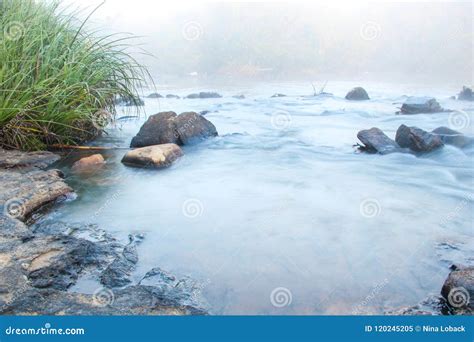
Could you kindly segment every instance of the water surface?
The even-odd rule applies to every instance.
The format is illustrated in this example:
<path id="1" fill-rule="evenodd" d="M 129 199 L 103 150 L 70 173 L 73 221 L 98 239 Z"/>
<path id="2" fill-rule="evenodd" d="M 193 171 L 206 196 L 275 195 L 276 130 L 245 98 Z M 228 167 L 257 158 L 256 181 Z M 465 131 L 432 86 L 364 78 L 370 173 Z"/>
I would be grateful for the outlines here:
<path id="1" fill-rule="evenodd" d="M 93 223 L 123 238 L 132 233 L 144 233 L 146 237 L 139 250 L 141 260 L 135 274 L 137 280 L 148 270 L 157 266 L 180 276 L 190 276 L 201 284 L 203 297 L 213 314 L 321 314 L 383 313 L 397 307 L 416 304 L 431 295 L 437 295 L 452 263 L 473 264 L 473 149 L 462 150 L 449 146 L 420 158 L 409 154 L 375 155 L 358 154 L 353 147 L 359 130 L 378 126 L 393 138 L 400 124 L 419 127 L 426 130 L 453 125 L 453 117 L 446 113 L 426 115 L 399 116 L 394 113 L 408 95 L 435 95 L 443 107 L 463 111 L 454 124 L 466 134 L 474 135 L 472 120 L 473 104 L 448 99 L 460 89 L 364 84 L 373 100 L 362 102 L 348 102 L 342 97 L 355 84 L 335 83 L 327 88 L 335 97 L 308 97 L 312 90 L 308 84 L 279 84 L 215 89 L 225 96 L 220 99 L 199 100 L 169 99 L 146 99 L 146 113 L 150 115 L 160 111 L 211 111 L 206 116 L 218 129 L 220 136 L 193 147 L 184 147 L 185 157 L 169 169 L 160 171 L 127 168 L 119 162 L 125 150 L 107 152 L 107 168 L 92 176 L 84 177 L 71 174 L 67 161 L 62 164 L 70 184 L 77 190 L 78 198 L 61 206 L 47 219 Z M 109 135 L 94 143 L 101 145 L 126 146 L 144 121 L 138 120 L 122 122 L 107 130 Z M 184 95 L 205 89 L 159 89 L 159 93 Z M 269 98 L 275 92 L 289 95 L 282 98 Z M 119 116 L 130 115 L 121 107 Z M 232 98 L 243 93 L 246 99 Z"/>

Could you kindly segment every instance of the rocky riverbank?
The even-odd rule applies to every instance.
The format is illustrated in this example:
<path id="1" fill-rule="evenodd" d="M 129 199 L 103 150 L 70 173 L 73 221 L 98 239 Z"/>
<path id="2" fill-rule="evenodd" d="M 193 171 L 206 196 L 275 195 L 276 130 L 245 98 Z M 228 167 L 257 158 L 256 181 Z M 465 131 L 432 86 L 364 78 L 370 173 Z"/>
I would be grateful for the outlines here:
<path id="1" fill-rule="evenodd" d="M 56 155 L 48 152 L 30 153 L 0 150 L 0 227 L 0 314 L 7 315 L 195 315 L 207 314 L 194 299 L 195 285 L 190 279 L 179 279 L 156 267 L 135 282 L 131 276 L 138 261 L 137 248 L 143 236 L 130 236 L 128 244 L 124 244 L 97 227 L 88 225 L 74 225 L 58 222 L 53 225 L 33 224 L 39 213 L 56 204 L 74 197 L 73 189 L 67 185 L 60 170 L 46 169 L 60 158 Z M 96 283 L 98 288 L 92 293 L 81 293 L 71 290 L 83 276 Z"/>

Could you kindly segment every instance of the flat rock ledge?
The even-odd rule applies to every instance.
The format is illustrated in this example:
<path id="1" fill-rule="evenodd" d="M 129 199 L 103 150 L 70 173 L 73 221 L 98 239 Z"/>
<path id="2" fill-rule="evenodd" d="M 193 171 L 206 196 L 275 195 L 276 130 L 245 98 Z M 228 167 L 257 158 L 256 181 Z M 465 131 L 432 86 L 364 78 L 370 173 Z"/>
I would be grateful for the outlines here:
<path id="1" fill-rule="evenodd" d="M 42 170 L 60 158 L 49 153 L 26 153 L 15 151 L 2 154 L 0 158 L 4 158 L 4 168 L 0 168 L 0 228 L 0 315 L 202 315 L 207 313 L 197 303 L 196 285 L 188 280 L 184 281 L 153 273 L 153 277 L 145 275 L 147 282 L 143 284 L 133 279 L 132 274 L 138 261 L 137 247 L 141 240 L 142 236 L 130 236 L 128 245 L 122 243 L 94 225 L 74 225 L 58 222 L 38 222 L 29 227 L 24 222 L 41 207 L 71 193 L 72 189 L 64 182 L 60 170 Z M 97 289 L 92 293 L 78 293 L 72 289 L 82 278 L 97 283 Z M 9 160 L 5 155 L 15 156 Z M 180 286 L 175 286 L 178 280 Z"/>

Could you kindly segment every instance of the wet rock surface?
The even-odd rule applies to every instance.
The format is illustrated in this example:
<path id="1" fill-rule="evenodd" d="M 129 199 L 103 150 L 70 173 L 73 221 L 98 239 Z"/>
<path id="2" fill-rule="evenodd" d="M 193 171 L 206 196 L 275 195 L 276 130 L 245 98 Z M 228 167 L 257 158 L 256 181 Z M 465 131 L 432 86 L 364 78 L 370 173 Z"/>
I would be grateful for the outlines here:
<path id="1" fill-rule="evenodd" d="M 430 152 L 435 150 L 444 146 L 444 144 L 440 136 L 435 134 L 430 133 L 416 127 L 409 127 L 402 124 L 397 131 L 395 140 L 401 148 L 408 148 L 416 152 Z"/>
<path id="2" fill-rule="evenodd" d="M 357 136 L 358 138 L 364 145 L 361 149 L 366 152 L 373 153 L 387 154 L 397 152 L 401 152 L 402 150 L 398 144 L 393 140 L 388 137 L 383 131 L 378 128 L 371 128 L 373 129 L 360 131 Z"/>
<path id="3" fill-rule="evenodd" d="M 471 88 L 464 86 L 462 90 L 459 94 L 458 96 L 458 100 L 463 101 L 474 101 L 474 94 Z"/>
<path id="4" fill-rule="evenodd" d="M 140 148 L 130 151 L 123 157 L 122 162 L 124 164 L 131 167 L 148 168 L 155 168 L 157 169 L 169 167 L 177 160 L 184 155 L 184 154 L 179 146 L 175 144 L 163 144 L 161 145 L 157 145 Z"/>
<path id="5" fill-rule="evenodd" d="M 446 301 L 447 305 L 454 311 L 460 314 L 474 314 L 474 267 L 466 267 L 453 265 L 451 268 L 451 272 L 442 287 L 441 294 Z"/>
<path id="6" fill-rule="evenodd" d="M 411 115 L 411 114 L 434 113 L 446 112 L 437 101 L 435 98 L 425 97 L 409 97 L 406 101 L 402 106 L 400 110 L 399 114 Z"/>
<path id="7" fill-rule="evenodd" d="M 446 127 L 440 127 L 432 131 L 433 134 L 439 135 L 444 144 L 454 146 L 460 148 L 464 148 L 474 143 L 474 138 L 468 137 L 463 134 L 459 132 Z"/>
<path id="8" fill-rule="evenodd" d="M 141 128 L 137 135 L 132 139 L 131 146 L 132 148 L 173 143 L 171 144 L 183 145 L 195 143 L 207 138 L 217 136 L 218 134 L 215 126 L 201 115 L 194 112 L 189 112 L 183 113 L 178 116 L 175 112 L 163 112 L 151 116 Z"/>
<path id="9" fill-rule="evenodd" d="M 163 97 L 161 94 L 157 93 L 152 93 L 148 95 L 147 98 L 152 99 L 164 98 Z"/>
<path id="10" fill-rule="evenodd" d="M 222 95 L 219 94 L 215 92 L 199 92 L 201 93 L 196 93 L 190 94 L 185 98 L 189 99 L 203 99 L 218 98 L 222 98 Z"/>
<path id="11" fill-rule="evenodd" d="M 72 169 L 73 172 L 82 173 L 93 172 L 99 169 L 104 165 L 105 165 L 105 161 L 102 155 L 100 154 L 94 154 L 94 155 L 87 157 L 85 157 L 79 160 L 73 164 Z"/>
<path id="12" fill-rule="evenodd" d="M 353 89 L 344 97 L 348 100 L 355 101 L 359 101 L 370 100 L 369 96 L 367 92 L 364 88 L 360 87 L 357 87 Z"/>
<path id="13" fill-rule="evenodd" d="M 125 245 L 94 225 L 70 224 L 59 222 L 38 222 L 29 227 L 22 221 L 45 203 L 56 200 L 60 195 L 73 191 L 65 183 L 60 172 L 56 170 L 43 171 L 38 166 L 43 167 L 58 159 L 47 153 L 30 155 L 18 151 L 13 159 L 8 161 L 8 169 L 0 169 L 0 195 L 2 206 L 0 213 L 0 314 L 5 315 L 170 315 L 205 314 L 204 310 L 198 308 L 199 304 L 190 287 L 179 286 L 173 277 L 163 278 L 161 283 L 151 284 L 138 284 L 133 281 L 132 273 L 138 261 L 137 246 L 142 237 L 130 237 L 129 243 Z M 92 293 L 81 293 L 73 292 L 73 288 L 82 277 L 93 280 L 97 285 L 97 290 Z M 11 195 L 22 200 L 14 205 L 5 203 L 11 201 Z"/>
<path id="14" fill-rule="evenodd" d="M 287 95 L 279 93 L 277 93 L 273 95 L 272 94 L 271 98 L 277 98 L 286 97 Z"/>
<path id="15" fill-rule="evenodd" d="M 60 159 L 60 157 L 54 153 L 42 151 L 40 152 L 30 152 L 28 153 L 15 150 L 5 150 L 0 148 L 0 168 L 4 169 L 19 168 L 36 168 L 43 169 L 49 166 Z"/>

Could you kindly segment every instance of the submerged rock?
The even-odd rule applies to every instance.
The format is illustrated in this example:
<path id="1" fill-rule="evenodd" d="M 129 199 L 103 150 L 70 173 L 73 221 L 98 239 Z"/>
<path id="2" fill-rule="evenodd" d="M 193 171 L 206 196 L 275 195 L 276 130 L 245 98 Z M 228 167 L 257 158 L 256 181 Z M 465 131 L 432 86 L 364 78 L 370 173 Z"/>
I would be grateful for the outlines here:
<path id="1" fill-rule="evenodd" d="M 164 144 L 171 143 L 180 145 L 184 145 L 198 142 L 204 139 L 218 135 L 217 131 L 214 125 L 202 116 L 194 112 L 186 112 L 178 116 L 173 112 L 163 112 L 151 116 L 145 124 L 141 128 L 138 134 L 132 140 L 131 147 L 141 147 Z"/>
<path id="2" fill-rule="evenodd" d="M 370 100 L 369 96 L 365 89 L 361 87 L 357 87 L 353 89 L 344 97 L 348 100 L 355 101 L 357 101 Z"/>
<path id="3" fill-rule="evenodd" d="M 459 132 L 446 127 L 440 127 L 432 131 L 432 133 L 438 135 L 440 137 L 444 144 L 449 145 L 455 146 L 459 148 L 463 148 L 470 145 L 474 143 L 474 138 L 468 137 L 463 134 Z"/>
<path id="4" fill-rule="evenodd" d="M 456 311 L 465 311 L 463 312 L 472 314 L 474 310 L 474 267 L 465 267 L 451 266 L 452 271 L 449 275 L 444 284 L 441 291 L 441 295 L 445 298 L 447 305 Z"/>
<path id="5" fill-rule="evenodd" d="M 286 97 L 287 95 L 279 93 L 277 93 L 273 95 L 272 94 L 271 98 L 277 98 Z"/>
<path id="6" fill-rule="evenodd" d="M 240 95 L 234 95 L 233 98 L 238 99 L 245 99 L 246 97 L 242 94 Z"/>
<path id="7" fill-rule="evenodd" d="M 437 113 L 445 111 L 440 105 L 435 98 L 425 97 L 409 97 L 402 106 L 401 109 L 400 114 L 404 114 L 408 115 L 410 114 L 433 113 Z"/>
<path id="8" fill-rule="evenodd" d="M 105 164 L 105 160 L 101 154 L 94 154 L 94 155 L 87 157 L 81 159 L 75 162 L 72 166 L 72 170 L 75 172 L 81 173 L 86 172 L 91 172 L 95 171 L 100 168 Z"/>
<path id="9" fill-rule="evenodd" d="M 458 96 L 458 100 L 463 101 L 474 101 L 474 94 L 471 88 L 464 86 L 462 90 L 459 94 Z"/>
<path id="10" fill-rule="evenodd" d="M 148 95 L 147 98 L 154 99 L 163 98 L 163 96 L 161 94 L 157 93 L 152 93 Z"/>
<path id="11" fill-rule="evenodd" d="M 157 145 L 140 148 L 128 152 L 122 159 L 122 163 L 128 166 L 143 168 L 163 168 L 171 166 L 179 157 L 183 156 L 183 152 L 179 146 L 175 144 L 163 144 L 161 145 Z"/>
<path id="12" fill-rule="evenodd" d="M 416 127 L 408 127 L 402 124 L 397 131 L 395 140 L 401 148 L 408 148 L 416 152 L 430 152 L 444 146 L 444 144 L 440 136 L 435 134 L 430 133 Z"/>
<path id="13" fill-rule="evenodd" d="M 185 98 L 190 99 L 203 99 L 218 98 L 222 98 L 222 95 L 219 94 L 215 92 L 199 92 L 201 93 L 196 93 L 190 94 Z"/>
<path id="14" fill-rule="evenodd" d="M 383 131 L 378 128 L 371 128 L 373 129 L 360 131 L 357 136 L 360 141 L 364 144 L 362 150 L 373 153 L 387 154 L 397 152 L 401 152 L 402 150 L 398 144 L 393 140 L 388 137 Z"/>
<path id="15" fill-rule="evenodd" d="M 172 94 L 169 94 L 165 96 L 167 97 L 165 98 L 170 99 L 180 99 L 180 96 Z"/>

